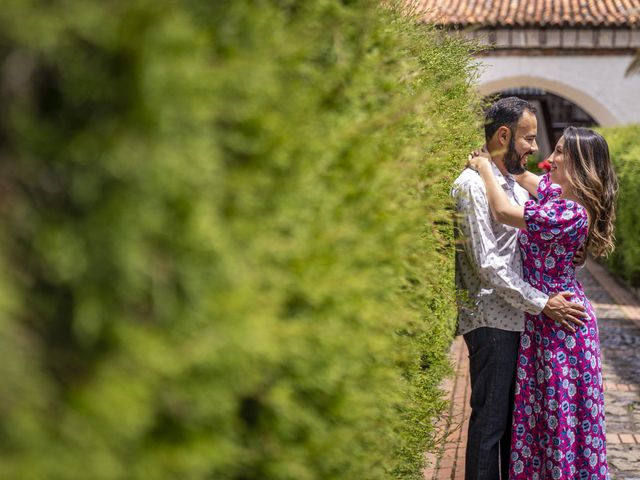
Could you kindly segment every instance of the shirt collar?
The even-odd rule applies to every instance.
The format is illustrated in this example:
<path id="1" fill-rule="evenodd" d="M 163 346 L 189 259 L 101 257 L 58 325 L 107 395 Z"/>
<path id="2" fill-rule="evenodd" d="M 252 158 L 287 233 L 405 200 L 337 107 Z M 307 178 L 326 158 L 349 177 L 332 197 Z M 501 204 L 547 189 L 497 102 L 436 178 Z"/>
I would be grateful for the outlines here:
<path id="1" fill-rule="evenodd" d="M 505 186 L 511 190 L 513 190 L 515 184 L 515 180 L 512 174 L 503 175 L 499 169 L 494 162 L 491 162 L 492 169 L 499 184 L 505 189 Z"/>

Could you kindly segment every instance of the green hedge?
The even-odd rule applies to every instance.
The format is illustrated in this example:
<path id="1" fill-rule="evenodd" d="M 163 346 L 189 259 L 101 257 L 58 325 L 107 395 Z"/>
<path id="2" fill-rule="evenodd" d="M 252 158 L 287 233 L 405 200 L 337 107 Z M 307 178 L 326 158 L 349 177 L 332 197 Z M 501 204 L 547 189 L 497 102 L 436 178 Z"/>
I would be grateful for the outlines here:
<path id="1" fill-rule="evenodd" d="M 617 216 L 615 228 L 616 247 L 613 253 L 607 260 L 609 267 L 634 287 L 640 287 L 640 211 L 638 207 L 640 203 L 640 125 L 631 125 L 629 126 L 600 129 L 609 144 L 610 152 L 620 184 L 619 196 L 617 206 Z"/>
<path id="2" fill-rule="evenodd" d="M 7 1 L 0 10 L 0 214 L 2 218 L 0 254 L 0 478 L 22 480 L 203 479 L 268 480 L 419 478 L 423 450 L 433 447 L 432 421 L 445 405 L 436 386 L 447 371 L 446 353 L 455 321 L 448 188 L 470 147 L 480 141 L 468 45 L 441 36 L 373 0 L 151 1 L 76 2 Z"/>

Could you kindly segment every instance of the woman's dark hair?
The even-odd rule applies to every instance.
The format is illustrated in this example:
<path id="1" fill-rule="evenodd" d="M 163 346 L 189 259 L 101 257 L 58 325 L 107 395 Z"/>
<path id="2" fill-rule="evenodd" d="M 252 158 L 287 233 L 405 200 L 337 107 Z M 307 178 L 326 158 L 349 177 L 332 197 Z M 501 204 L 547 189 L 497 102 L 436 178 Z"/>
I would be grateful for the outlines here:
<path id="1" fill-rule="evenodd" d="M 615 206 L 618 189 L 618 182 L 610 159 L 608 145 L 605 139 L 598 133 L 590 129 L 569 126 L 563 131 L 566 172 L 568 180 L 580 204 L 584 206 L 589 213 L 589 234 L 587 246 L 590 252 L 596 256 L 606 256 L 614 250 L 614 234 Z"/>
<path id="2" fill-rule="evenodd" d="M 526 110 L 533 114 L 537 113 L 535 107 L 525 100 L 515 97 L 506 97 L 497 101 L 490 106 L 485 113 L 485 138 L 487 142 L 491 139 L 497 130 L 502 126 L 507 126 L 511 131 L 513 136 L 518 122 Z"/>

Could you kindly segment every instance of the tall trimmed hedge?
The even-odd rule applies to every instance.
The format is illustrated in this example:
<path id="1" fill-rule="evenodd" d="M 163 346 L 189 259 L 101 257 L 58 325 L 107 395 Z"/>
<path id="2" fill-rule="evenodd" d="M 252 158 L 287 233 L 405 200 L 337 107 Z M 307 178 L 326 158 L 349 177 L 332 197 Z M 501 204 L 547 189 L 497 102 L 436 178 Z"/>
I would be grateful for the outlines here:
<path id="1" fill-rule="evenodd" d="M 432 421 L 444 405 L 437 386 L 447 370 L 446 353 L 455 321 L 448 188 L 469 148 L 479 140 L 468 47 L 371 0 L 236 0 L 222 1 L 116 0 L 108 2 L 8 1 L 0 10 L 0 263 L 0 478 L 22 480 L 208 479 L 270 480 L 419 478 L 423 451 L 433 446 Z"/>
<path id="2" fill-rule="evenodd" d="M 640 203 L 640 125 L 630 125 L 629 126 L 600 129 L 609 144 L 610 152 L 620 184 L 619 196 L 617 206 L 617 218 L 615 227 L 616 247 L 613 253 L 607 260 L 609 267 L 633 286 L 640 287 L 640 211 L 638 207 Z"/>

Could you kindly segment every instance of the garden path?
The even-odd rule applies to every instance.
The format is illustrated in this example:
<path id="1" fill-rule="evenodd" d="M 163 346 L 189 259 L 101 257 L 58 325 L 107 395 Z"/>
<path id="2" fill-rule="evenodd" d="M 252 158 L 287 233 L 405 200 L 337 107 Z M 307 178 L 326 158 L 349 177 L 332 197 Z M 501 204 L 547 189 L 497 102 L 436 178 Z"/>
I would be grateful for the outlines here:
<path id="1" fill-rule="evenodd" d="M 630 291 L 615 281 L 601 265 L 589 260 L 586 267 L 579 272 L 579 278 L 596 309 L 599 322 L 605 392 L 605 402 L 607 429 L 607 449 L 611 480 L 640 480 L 640 302 Z M 441 419 L 438 425 L 440 439 L 438 451 L 428 455 L 424 480 L 464 480 L 465 449 L 469 414 L 469 384 L 467 350 L 462 337 L 457 337 L 452 346 L 451 353 L 455 374 L 454 378 L 448 379 L 443 386 L 450 399 L 449 411 Z"/>

